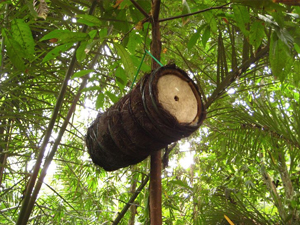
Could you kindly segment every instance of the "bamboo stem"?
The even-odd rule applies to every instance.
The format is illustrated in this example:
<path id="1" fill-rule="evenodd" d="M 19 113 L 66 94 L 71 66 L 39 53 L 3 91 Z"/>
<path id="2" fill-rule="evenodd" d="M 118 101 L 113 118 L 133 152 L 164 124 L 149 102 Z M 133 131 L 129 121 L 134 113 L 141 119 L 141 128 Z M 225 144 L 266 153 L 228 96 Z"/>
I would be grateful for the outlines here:
<path id="1" fill-rule="evenodd" d="M 136 198 L 143 189 L 148 182 L 149 180 L 149 176 L 147 176 L 135 192 L 131 197 L 130 199 L 122 210 L 117 217 L 113 222 L 112 225 L 117 225 L 121 220 L 122 219 L 129 208 L 135 200 Z"/>
<path id="2" fill-rule="evenodd" d="M 24 225 L 27 223 L 33 208 L 36 198 L 30 198 L 39 173 L 42 161 L 44 157 L 45 150 L 52 132 L 54 125 L 65 96 L 67 89 L 68 82 L 70 78 L 73 73 L 76 61 L 76 54 L 74 53 L 73 57 L 70 64 L 63 83 L 55 106 L 47 129 L 45 135 L 42 145 L 41 145 L 39 154 L 31 177 L 29 181 L 19 215 L 16 225 Z M 94 10 L 98 0 L 94 0 L 90 9 L 89 14 L 92 14 Z M 87 26 L 84 26 L 83 31 L 84 33 L 87 29 Z M 40 188 L 37 188 L 36 197 L 37 195 Z M 80 41 L 77 45 L 79 48 Z M 44 169 L 46 174 L 47 168 Z M 41 180 L 36 184 L 38 185 Z"/>

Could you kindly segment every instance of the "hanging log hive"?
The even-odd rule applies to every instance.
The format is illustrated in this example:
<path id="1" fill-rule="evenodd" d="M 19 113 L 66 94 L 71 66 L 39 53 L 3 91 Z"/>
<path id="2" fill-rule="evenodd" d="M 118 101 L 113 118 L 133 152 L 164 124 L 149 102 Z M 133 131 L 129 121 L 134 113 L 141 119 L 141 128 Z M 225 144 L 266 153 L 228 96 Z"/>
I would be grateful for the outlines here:
<path id="1" fill-rule="evenodd" d="M 178 68 L 174 65 L 167 65 L 145 75 L 132 90 L 104 113 L 99 113 L 96 119 L 88 129 L 86 140 L 88 151 L 94 163 L 102 167 L 109 172 L 124 167 L 135 164 L 143 160 L 153 152 L 161 149 L 173 142 L 188 136 L 198 129 L 205 117 L 205 110 L 197 87 L 184 71 Z"/>

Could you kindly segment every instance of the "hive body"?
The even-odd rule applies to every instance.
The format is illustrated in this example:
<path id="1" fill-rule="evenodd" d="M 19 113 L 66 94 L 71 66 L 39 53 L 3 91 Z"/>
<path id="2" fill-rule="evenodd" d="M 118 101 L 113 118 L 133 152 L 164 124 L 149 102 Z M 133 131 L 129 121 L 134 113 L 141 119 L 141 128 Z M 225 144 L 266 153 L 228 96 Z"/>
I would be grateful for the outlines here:
<path id="1" fill-rule="evenodd" d="M 137 84 L 133 90 L 122 98 L 105 112 L 99 115 L 88 129 L 86 140 L 88 151 L 94 163 L 109 171 L 135 164 L 143 160 L 153 152 L 162 149 L 171 143 L 189 135 L 198 129 L 205 117 L 205 110 L 202 103 L 200 94 L 196 86 L 184 71 L 178 68 L 174 65 L 169 65 L 160 68 L 144 76 Z"/>

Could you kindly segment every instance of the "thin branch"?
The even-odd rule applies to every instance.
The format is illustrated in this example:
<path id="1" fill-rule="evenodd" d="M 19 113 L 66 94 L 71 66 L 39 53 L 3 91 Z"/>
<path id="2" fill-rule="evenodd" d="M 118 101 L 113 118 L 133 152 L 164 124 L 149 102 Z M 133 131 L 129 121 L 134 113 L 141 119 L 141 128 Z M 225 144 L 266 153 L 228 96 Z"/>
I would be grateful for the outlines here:
<path id="1" fill-rule="evenodd" d="M 294 193 L 293 185 L 287 168 L 284 152 L 280 149 L 278 149 L 278 167 L 282 181 L 282 182 L 284 185 L 284 189 L 286 194 L 286 198 L 290 201 L 294 200 L 293 199 Z"/>
<path id="2" fill-rule="evenodd" d="M 212 7 L 202 10 L 191 13 L 180 15 L 172 17 L 161 19 L 160 18 L 159 22 L 162 22 L 175 19 L 186 17 L 194 15 L 205 12 L 210 10 L 217 9 L 221 9 L 230 4 L 232 3 L 228 3 L 220 6 Z"/>
<path id="3" fill-rule="evenodd" d="M 232 83 L 246 71 L 250 66 L 252 64 L 256 62 L 268 54 L 269 50 L 269 46 L 267 46 L 261 50 L 257 53 L 255 57 L 252 57 L 241 65 L 237 70 L 230 73 L 222 81 L 217 87 L 212 94 L 208 99 L 207 103 L 205 105 L 206 110 L 215 100 L 219 98 L 228 86 Z"/>
<path id="4" fill-rule="evenodd" d="M 272 179 L 268 173 L 263 163 L 261 163 L 261 173 L 263 180 L 266 185 L 267 189 L 268 189 L 276 207 L 277 207 L 280 216 L 284 221 L 286 218 L 286 213 L 284 207 L 282 203 L 282 200 L 277 191 Z"/>
<path id="5" fill-rule="evenodd" d="M 147 18 L 149 17 L 149 15 L 138 3 L 133 0 L 130 0 L 137 9 Z"/>
<path id="6" fill-rule="evenodd" d="M 127 211 L 131 205 L 132 205 L 136 198 L 148 182 L 149 180 L 149 176 L 147 176 L 141 184 L 133 195 L 132 195 L 130 199 L 126 204 L 115 220 L 113 221 L 112 225 L 117 225 L 121 220 L 124 216 Z"/>
<path id="7" fill-rule="evenodd" d="M 1 210 L 0 209 L 0 213 L 4 213 L 11 210 L 18 208 L 18 204 L 17 206 L 15 206 Z"/>
<path id="8" fill-rule="evenodd" d="M 66 199 L 62 196 L 53 188 L 49 185 L 47 183 L 43 182 L 46 186 L 50 189 L 60 198 L 76 212 L 79 214 L 81 213 L 77 211 Z"/>
<path id="9" fill-rule="evenodd" d="M 2 36 L 1 45 L 1 54 L 2 56 L 0 64 L 0 77 L 1 79 L 4 74 L 3 72 L 5 55 L 5 40 L 4 36 Z M 2 14 L 4 14 L 3 18 L 4 16 L 3 23 L 4 27 L 8 27 L 6 26 L 7 22 L 7 13 L 9 4 L 7 3 L 6 2 L 5 8 L 5 12 Z"/>

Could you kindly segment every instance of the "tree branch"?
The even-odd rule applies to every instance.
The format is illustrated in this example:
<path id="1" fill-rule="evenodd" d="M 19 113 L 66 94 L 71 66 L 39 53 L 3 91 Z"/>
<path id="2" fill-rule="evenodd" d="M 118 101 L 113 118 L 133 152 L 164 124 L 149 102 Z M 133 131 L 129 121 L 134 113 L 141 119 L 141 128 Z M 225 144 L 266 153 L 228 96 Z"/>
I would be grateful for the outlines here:
<path id="1" fill-rule="evenodd" d="M 228 86 L 232 83 L 246 71 L 250 66 L 252 64 L 256 62 L 268 54 L 269 50 L 269 46 L 266 46 L 266 47 L 260 50 L 256 55 L 256 56 L 251 57 L 251 58 L 243 63 L 237 70 L 230 73 L 224 79 L 217 87 L 212 94 L 208 99 L 206 104 L 205 105 L 206 110 L 212 103 L 220 97 Z"/>
<path id="2" fill-rule="evenodd" d="M 172 17 L 161 19 L 160 18 L 159 22 L 164 22 L 170 20 L 186 17 L 194 15 L 205 12 L 211 10 L 215 9 L 219 9 L 223 8 L 228 5 L 232 3 L 228 3 L 220 6 L 212 7 L 202 10 L 191 13 L 180 15 Z"/>
<path id="3" fill-rule="evenodd" d="M 133 4 L 145 17 L 145 18 L 149 18 L 149 14 L 136 2 L 134 0 L 130 0 Z"/>
<path id="4" fill-rule="evenodd" d="M 261 173 L 263 180 L 266 185 L 266 186 L 270 193 L 272 198 L 274 201 L 276 207 L 277 207 L 280 216 L 284 221 L 286 218 L 286 213 L 284 207 L 282 203 L 282 200 L 279 195 L 274 184 L 273 183 L 272 179 L 266 170 L 265 166 L 263 165 L 261 165 Z"/>
<path id="5" fill-rule="evenodd" d="M 77 211 L 66 199 L 62 196 L 53 188 L 48 184 L 44 182 L 43 183 L 51 190 L 61 199 L 71 208 L 76 212 L 77 212 L 78 215 L 80 215 L 80 212 Z"/>
<path id="6" fill-rule="evenodd" d="M 286 198 L 290 200 L 290 202 L 293 198 L 294 192 L 292 183 L 287 167 L 284 152 L 280 149 L 278 149 L 278 167 L 282 181 L 286 195 Z"/>
<path id="7" fill-rule="evenodd" d="M 122 219 L 129 208 L 135 200 L 136 198 L 148 182 L 149 180 L 149 176 L 147 176 L 141 184 L 136 191 L 131 197 L 129 201 L 127 202 L 125 206 L 114 221 L 113 221 L 112 225 L 117 225 L 121 220 Z"/>

